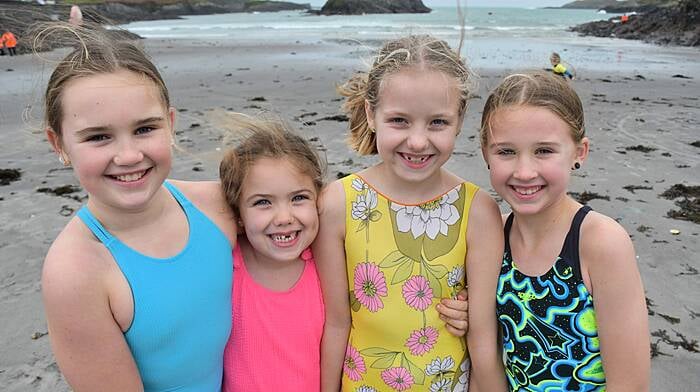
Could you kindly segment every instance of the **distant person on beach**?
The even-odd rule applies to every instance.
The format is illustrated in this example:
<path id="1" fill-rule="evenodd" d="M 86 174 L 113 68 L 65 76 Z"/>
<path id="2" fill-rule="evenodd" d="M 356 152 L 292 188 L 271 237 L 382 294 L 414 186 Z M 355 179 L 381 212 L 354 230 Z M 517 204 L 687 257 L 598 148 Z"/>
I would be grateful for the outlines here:
<path id="1" fill-rule="evenodd" d="M 5 30 L 0 38 L 0 48 L 6 48 L 10 56 L 16 56 L 16 50 L 17 40 L 14 34 L 8 30 Z"/>
<path id="2" fill-rule="evenodd" d="M 573 79 L 574 75 L 570 72 L 564 64 L 562 64 L 561 58 L 559 54 L 554 51 L 550 56 L 550 62 L 552 66 L 552 72 L 562 77 L 562 78 L 566 78 Z"/>
<path id="3" fill-rule="evenodd" d="M 40 32 L 37 40 L 53 39 L 67 32 L 75 49 L 58 63 L 49 80 L 45 95 L 46 135 L 60 162 L 71 168 L 88 196 L 87 202 L 69 222 L 50 247 L 43 266 L 42 291 L 51 344 L 59 367 L 72 388 L 79 391 L 219 391 L 222 383 L 223 356 L 231 325 L 232 250 L 236 239 L 236 228 L 219 184 L 214 182 L 165 181 L 171 170 L 175 112 L 171 106 L 168 91 L 157 68 L 138 47 L 129 42 L 113 40 L 100 31 L 56 22 Z"/>
<path id="4" fill-rule="evenodd" d="M 498 285 L 498 311 L 506 373 L 511 391 L 604 391 L 648 391 L 650 368 L 649 333 L 644 291 L 630 237 L 615 220 L 594 211 L 573 199 L 567 192 L 572 173 L 580 169 L 588 156 L 589 142 L 584 129 L 584 113 L 580 99 L 568 83 L 548 72 L 508 75 L 488 98 L 483 112 L 480 132 L 483 155 L 488 165 L 492 187 L 512 208 L 504 224 L 505 248 Z"/>
<path id="5" fill-rule="evenodd" d="M 233 320 L 232 332 L 224 355 L 224 376 L 223 391 L 320 391 L 320 349 L 324 320 L 324 308 L 319 280 L 310 246 L 319 229 L 317 199 L 324 182 L 324 167 L 317 153 L 306 140 L 292 132 L 281 121 L 257 120 L 239 115 L 233 124 L 247 134 L 241 143 L 227 152 L 220 165 L 221 183 L 228 202 L 238 219 L 240 234 L 234 251 Z"/>
<path id="6" fill-rule="evenodd" d="M 69 19 L 69 23 L 73 25 L 77 26 L 81 25 L 83 21 L 83 17 L 82 12 L 79 6 L 77 5 L 73 5 L 70 10 Z"/>
<path id="7" fill-rule="evenodd" d="M 443 390 L 466 391 L 469 383 L 474 391 L 504 391 L 506 382 L 497 348 L 495 305 L 496 284 L 503 243 L 499 210 L 494 200 L 475 185 L 458 177 L 443 167 L 451 155 L 463 122 L 473 75 L 458 54 L 443 41 L 430 36 L 409 36 L 384 43 L 369 72 L 355 75 L 338 90 L 346 99 L 343 108 L 349 114 L 350 147 L 362 155 L 379 155 L 379 163 L 330 184 L 322 196 L 319 208 L 321 228 L 313 247 L 322 284 L 326 314 L 322 351 L 322 390 L 341 391 L 372 390 Z M 464 331 L 468 320 L 458 320 L 444 325 L 438 309 L 464 295 L 457 294 L 467 286 L 469 295 L 469 328 L 465 346 Z M 451 307 L 463 306 L 458 300 Z"/>

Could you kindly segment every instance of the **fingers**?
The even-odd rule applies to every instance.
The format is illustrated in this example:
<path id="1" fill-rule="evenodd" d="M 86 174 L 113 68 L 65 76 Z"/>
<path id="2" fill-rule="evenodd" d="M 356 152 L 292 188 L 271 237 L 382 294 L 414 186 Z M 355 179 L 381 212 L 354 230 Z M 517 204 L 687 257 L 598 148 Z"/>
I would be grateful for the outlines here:
<path id="1" fill-rule="evenodd" d="M 449 333 L 455 336 L 460 337 L 464 336 L 468 330 L 468 324 L 467 320 L 463 319 L 457 319 L 449 318 L 444 315 L 440 314 L 440 318 L 445 322 L 445 326 Z"/>
<path id="2" fill-rule="evenodd" d="M 466 301 L 468 298 L 468 294 L 467 289 L 466 287 L 461 290 L 460 291 L 457 296 L 457 299 L 464 301 Z"/>

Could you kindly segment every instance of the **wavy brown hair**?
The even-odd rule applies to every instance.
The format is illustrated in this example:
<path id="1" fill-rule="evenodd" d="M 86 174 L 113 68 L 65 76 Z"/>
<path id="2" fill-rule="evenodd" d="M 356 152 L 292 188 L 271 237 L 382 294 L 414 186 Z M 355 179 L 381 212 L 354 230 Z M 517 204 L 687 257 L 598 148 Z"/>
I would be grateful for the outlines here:
<path id="1" fill-rule="evenodd" d="M 239 213 L 239 203 L 243 184 L 252 166 L 261 158 L 282 159 L 289 161 L 303 174 L 311 178 L 317 192 L 321 190 L 324 184 L 325 170 L 325 164 L 316 151 L 305 139 L 293 132 L 285 122 L 275 119 L 254 118 L 243 114 L 229 114 L 221 126 L 242 138 L 237 146 L 228 150 L 221 161 L 219 169 L 220 179 L 226 200 L 238 217 Z"/>

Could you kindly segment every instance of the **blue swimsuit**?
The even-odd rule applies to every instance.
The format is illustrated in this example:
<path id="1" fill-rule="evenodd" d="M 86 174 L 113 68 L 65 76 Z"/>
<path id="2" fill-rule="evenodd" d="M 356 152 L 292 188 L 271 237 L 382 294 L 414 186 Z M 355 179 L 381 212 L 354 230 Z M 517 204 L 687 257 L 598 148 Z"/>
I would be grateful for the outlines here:
<path id="1" fill-rule="evenodd" d="M 134 303 L 133 323 L 125 333 L 125 337 L 139 370 L 145 391 L 160 391 L 203 392 L 220 391 L 222 382 L 223 354 L 229 335 L 231 324 L 232 250 L 229 241 L 219 228 L 178 191 L 172 184 L 165 182 L 166 187 L 178 202 L 186 214 L 189 225 L 189 239 L 184 249 L 174 257 L 163 259 L 149 257 L 130 248 L 108 232 L 103 227 L 84 205 L 77 214 L 110 252 L 130 285 Z"/>

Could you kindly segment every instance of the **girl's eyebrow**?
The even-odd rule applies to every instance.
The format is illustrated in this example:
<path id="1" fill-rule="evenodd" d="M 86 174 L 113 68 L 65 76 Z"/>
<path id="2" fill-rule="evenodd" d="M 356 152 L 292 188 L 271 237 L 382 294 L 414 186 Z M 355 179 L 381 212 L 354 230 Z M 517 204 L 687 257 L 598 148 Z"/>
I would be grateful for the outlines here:
<path id="1" fill-rule="evenodd" d="M 81 137 L 87 134 L 100 133 L 108 131 L 112 127 L 109 125 L 100 125 L 102 126 L 88 127 L 80 130 L 76 132 L 77 137 Z M 145 124 L 149 124 L 159 122 L 164 120 L 164 117 L 160 116 L 154 116 L 143 119 L 135 121 L 132 126 L 136 127 L 141 126 Z"/>

